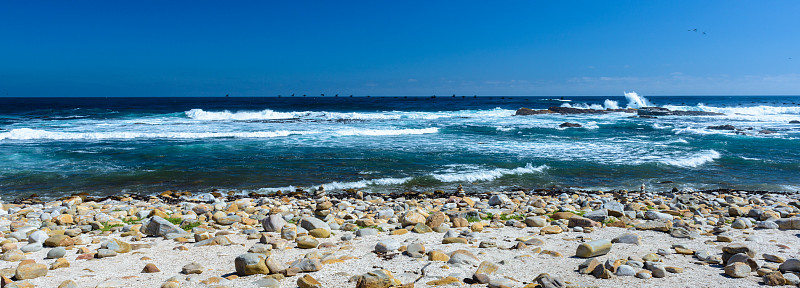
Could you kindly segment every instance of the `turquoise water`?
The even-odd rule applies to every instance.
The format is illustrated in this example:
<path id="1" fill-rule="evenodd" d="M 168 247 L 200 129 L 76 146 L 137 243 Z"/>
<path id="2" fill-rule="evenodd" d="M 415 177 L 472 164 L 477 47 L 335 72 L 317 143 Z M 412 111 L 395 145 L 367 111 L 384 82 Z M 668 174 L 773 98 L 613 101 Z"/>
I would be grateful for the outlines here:
<path id="1" fill-rule="evenodd" d="M 653 190 L 730 188 L 754 190 L 800 191 L 800 124 L 789 123 L 800 118 L 800 97 L 639 97 L 630 95 L 615 97 L 424 97 L 136 98 L 0 98 L 0 196 L 7 198 L 37 194 L 50 197 L 82 192 L 103 196 L 125 192 L 154 193 L 166 190 L 260 192 L 284 191 L 325 185 L 328 190 L 359 188 L 368 192 L 452 190 L 461 183 L 467 191 L 478 191 L 525 188 L 637 189 L 643 184 Z M 666 116 L 653 119 L 636 118 L 632 113 L 513 116 L 518 107 L 541 109 L 553 106 L 608 108 L 638 107 L 646 100 L 647 104 L 677 110 L 721 112 L 720 116 Z M 714 130 L 706 127 L 729 124 L 742 131 Z M 581 124 L 583 128 L 559 128 L 564 121 Z"/>

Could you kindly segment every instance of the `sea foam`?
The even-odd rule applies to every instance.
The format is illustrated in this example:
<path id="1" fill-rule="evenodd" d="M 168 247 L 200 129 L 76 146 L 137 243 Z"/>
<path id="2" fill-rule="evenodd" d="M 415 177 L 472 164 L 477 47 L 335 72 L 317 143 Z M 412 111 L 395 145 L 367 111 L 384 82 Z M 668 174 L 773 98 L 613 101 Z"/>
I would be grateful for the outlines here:
<path id="1" fill-rule="evenodd" d="M 266 138 L 283 137 L 295 135 L 325 134 L 339 136 L 384 136 L 415 135 L 437 133 L 439 128 L 403 129 L 345 129 L 329 131 L 262 131 L 240 132 L 126 132 L 122 131 L 114 132 L 58 132 L 26 128 L 19 128 L 4 133 L 0 133 L 0 140 L 113 140 L 136 139 L 195 139 L 218 138 Z"/>

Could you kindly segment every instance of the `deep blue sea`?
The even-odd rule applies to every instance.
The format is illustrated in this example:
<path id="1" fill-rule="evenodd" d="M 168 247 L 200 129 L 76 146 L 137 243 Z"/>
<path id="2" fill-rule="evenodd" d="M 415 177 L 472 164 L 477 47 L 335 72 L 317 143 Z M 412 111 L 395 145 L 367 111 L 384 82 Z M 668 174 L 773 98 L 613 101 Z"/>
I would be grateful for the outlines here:
<path id="1" fill-rule="evenodd" d="M 735 188 L 739 190 L 800 191 L 800 124 L 789 123 L 800 118 L 800 97 L 642 97 L 633 94 L 615 97 L 353 97 L 179 98 L 0 98 L 0 196 L 7 199 L 33 194 L 54 197 L 83 191 L 95 195 L 173 191 L 210 192 L 214 190 L 263 193 L 324 185 L 327 190 L 358 188 L 368 192 L 448 190 L 462 184 L 466 191 L 494 191 L 513 188 L 639 189 L 643 183 L 650 190 Z M 593 115 L 557 115 L 512 116 L 519 107 L 543 109 L 553 106 L 608 108 L 659 106 L 671 109 L 721 112 L 722 116 L 666 116 L 653 119 L 637 118 L 628 112 Z M 742 131 L 707 129 L 708 126 L 731 124 Z M 579 123 L 583 128 L 560 128 L 563 122 Z"/>

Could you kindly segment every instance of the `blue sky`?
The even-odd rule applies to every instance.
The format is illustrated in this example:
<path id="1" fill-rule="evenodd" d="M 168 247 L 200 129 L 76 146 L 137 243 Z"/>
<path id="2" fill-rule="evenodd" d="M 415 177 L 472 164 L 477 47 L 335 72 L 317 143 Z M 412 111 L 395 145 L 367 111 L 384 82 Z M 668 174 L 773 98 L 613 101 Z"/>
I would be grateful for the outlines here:
<path id="1" fill-rule="evenodd" d="M 619 95 L 632 89 L 644 95 L 800 95 L 800 1 L 496 1 L 273 1 L 111 1 L 2 1 L 0 11 L 0 96 L 250 96 L 339 94 L 344 95 Z"/>

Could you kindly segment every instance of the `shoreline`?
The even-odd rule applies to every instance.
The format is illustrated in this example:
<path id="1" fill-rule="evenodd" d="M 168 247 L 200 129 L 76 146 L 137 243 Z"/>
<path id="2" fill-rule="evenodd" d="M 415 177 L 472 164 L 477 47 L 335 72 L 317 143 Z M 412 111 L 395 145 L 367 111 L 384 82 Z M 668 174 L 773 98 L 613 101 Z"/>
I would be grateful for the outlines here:
<path id="1" fill-rule="evenodd" d="M 158 195 L 122 195 L 99 198 L 83 195 L 46 202 L 27 200 L 4 204 L 0 218 L 3 252 L 0 258 L 0 279 L 27 287 L 138 287 L 390 287 L 432 287 L 442 285 L 481 287 L 555 287 L 618 286 L 667 287 L 702 286 L 750 287 L 772 281 L 762 275 L 794 282 L 800 270 L 798 231 L 800 227 L 800 194 L 757 191 L 710 190 L 691 193 L 606 191 L 600 192 L 541 189 L 529 191 L 466 193 L 461 190 L 431 193 L 359 194 L 356 190 L 275 195 L 191 196 L 175 192 Z M 745 253 L 730 261 L 733 250 Z"/>

